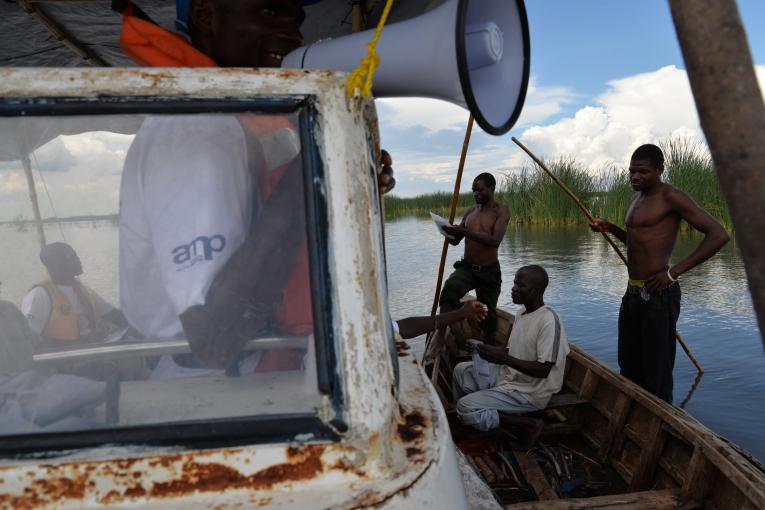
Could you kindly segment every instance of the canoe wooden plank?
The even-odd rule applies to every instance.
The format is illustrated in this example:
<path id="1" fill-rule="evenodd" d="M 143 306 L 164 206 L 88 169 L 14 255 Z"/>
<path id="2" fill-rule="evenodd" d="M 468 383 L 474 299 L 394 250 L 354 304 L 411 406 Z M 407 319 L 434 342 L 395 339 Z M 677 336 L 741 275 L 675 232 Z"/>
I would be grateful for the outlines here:
<path id="1" fill-rule="evenodd" d="M 586 400 L 590 400 L 594 394 L 600 379 L 595 371 L 588 368 L 583 381 L 579 389 L 579 397 Z"/>
<path id="2" fill-rule="evenodd" d="M 643 443 L 641 452 L 638 464 L 633 471 L 633 475 L 629 485 L 629 491 L 637 491 L 644 490 L 651 485 L 653 478 L 654 472 L 663 449 L 666 435 L 662 427 L 662 420 L 658 417 L 654 416 L 651 421 Z"/>
<path id="3" fill-rule="evenodd" d="M 528 452 L 514 450 L 513 453 L 521 468 L 523 475 L 534 490 L 539 500 L 544 501 L 554 500 L 558 499 L 558 495 L 549 484 L 542 470 L 537 463 Z"/>
<path id="4" fill-rule="evenodd" d="M 685 478 L 682 489 L 683 496 L 690 500 L 703 501 L 711 489 L 714 475 L 714 467 L 706 458 L 703 454 L 700 448 L 695 448 L 687 471 L 685 474 Z"/>
<path id="5" fill-rule="evenodd" d="M 583 404 L 589 401 L 586 399 L 580 398 L 577 394 L 571 393 L 565 393 L 563 394 L 557 394 L 552 396 L 549 401 L 545 409 L 551 409 L 571 406 Z"/>
<path id="6" fill-rule="evenodd" d="M 607 431 L 603 441 L 598 451 L 598 458 L 600 462 L 606 462 L 610 456 L 616 439 L 621 433 L 624 426 L 631 406 L 632 400 L 629 396 L 623 393 L 619 393 L 617 399 L 610 417 Z"/>
<path id="7" fill-rule="evenodd" d="M 664 490 L 660 491 L 650 491 L 586 498 L 581 498 L 552 501 L 540 501 L 519 503 L 506 506 L 506 510 L 579 510 L 594 509 L 617 510 L 642 510 L 653 509 L 658 510 L 683 508 L 684 510 L 698 508 L 698 505 L 685 503 L 681 500 L 678 490 Z"/>

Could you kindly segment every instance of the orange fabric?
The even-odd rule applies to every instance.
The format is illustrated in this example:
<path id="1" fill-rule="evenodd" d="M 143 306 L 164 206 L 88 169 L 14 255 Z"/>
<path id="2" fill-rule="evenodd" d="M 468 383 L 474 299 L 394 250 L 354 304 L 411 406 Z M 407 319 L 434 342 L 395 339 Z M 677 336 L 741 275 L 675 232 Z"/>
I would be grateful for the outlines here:
<path id="1" fill-rule="evenodd" d="M 127 14 L 123 18 L 123 25 L 120 40 L 120 44 L 124 52 L 139 65 L 155 67 L 216 67 L 216 63 L 206 55 L 196 49 L 182 36 L 166 30 L 154 24 Z"/>
<path id="2" fill-rule="evenodd" d="M 212 67 L 217 66 L 214 61 L 196 49 L 181 36 L 166 30 L 156 25 L 130 15 L 129 12 L 123 16 L 123 27 L 121 37 L 121 45 L 124 52 L 140 65 L 159 67 Z M 284 333 L 293 334 L 310 334 L 313 330 L 313 324 L 307 242 L 304 241 L 297 261 L 285 286 L 281 303 L 277 312 L 276 318 Z M 259 115 L 241 118 L 242 124 L 259 136 L 284 128 L 295 129 L 290 121 L 283 116 Z M 261 197 L 266 200 L 287 169 L 287 164 L 275 169 L 263 169 L 260 179 Z"/>
<path id="3" fill-rule="evenodd" d="M 51 311 L 43 333 L 45 337 L 52 340 L 69 341 L 76 341 L 81 339 L 77 312 L 72 304 L 53 282 L 45 281 L 36 285 L 46 290 L 51 300 Z M 80 305 L 84 310 L 84 315 L 89 322 L 91 329 L 95 326 L 95 311 L 87 290 L 75 283 L 75 291 L 80 301 Z"/>

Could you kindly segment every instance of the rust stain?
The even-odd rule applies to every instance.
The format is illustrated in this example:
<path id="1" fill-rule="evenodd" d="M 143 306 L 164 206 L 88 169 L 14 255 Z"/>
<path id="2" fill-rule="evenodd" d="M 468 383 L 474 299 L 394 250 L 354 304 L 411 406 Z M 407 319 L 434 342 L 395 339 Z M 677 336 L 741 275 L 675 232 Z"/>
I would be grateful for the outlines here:
<path id="1" fill-rule="evenodd" d="M 411 458 L 417 456 L 421 456 L 423 453 L 422 449 L 414 447 L 408 447 L 410 448 L 406 448 L 406 453 L 407 457 Z"/>
<path id="2" fill-rule="evenodd" d="M 106 505 L 111 504 L 121 499 L 121 495 L 118 491 L 114 490 L 110 490 L 100 501 L 101 503 Z"/>
<path id="3" fill-rule="evenodd" d="M 273 499 L 269 497 L 267 498 L 263 498 L 258 501 L 258 505 L 261 506 L 268 506 L 271 504 L 272 500 Z"/>
<path id="4" fill-rule="evenodd" d="M 399 405 L 399 410 L 402 417 L 404 419 L 404 423 L 397 425 L 398 436 L 405 442 L 411 442 L 423 437 L 423 431 L 426 426 L 426 420 L 424 416 L 417 411 L 406 413 L 403 407 Z"/>
<path id="5" fill-rule="evenodd" d="M 95 489 L 96 483 L 89 477 L 95 472 L 122 482 L 126 489 L 112 489 L 101 498 L 100 503 L 107 505 L 128 499 L 176 497 L 199 492 L 218 492 L 225 489 L 245 489 L 256 490 L 269 489 L 278 484 L 310 479 L 327 470 L 321 458 L 327 446 L 323 445 L 290 446 L 287 450 L 287 462 L 266 468 L 248 476 L 231 467 L 213 462 L 208 463 L 195 461 L 191 458 L 178 455 L 148 459 L 131 459 L 115 460 L 106 465 L 94 463 L 79 467 L 66 477 L 54 475 L 62 466 L 47 465 L 42 466 L 47 472 L 44 478 L 33 479 L 20 495 L 0 494 L 0 508 L 27 509 L 35 508 L 64 500 L 83 500 L 88 489 Z M 141 483 L 141 479 L 149 470 L 136 467 L 140 463 L 153 467 L 160 467 L 172 470 L 179 467 L 178 478 L 165 482 Z M 353 472 L 353 467 L 339 460 L 330 469 L 342 469 Z"/>
<path id="6" fill-rule="evenodd" d="M 403 341 L 396 341 L 395 346 L 396 344 L 397 355 L 400 357 L 407 355 L 410 351 L 410 347 L 407 342 Z"/>
<path id="7" fill-rule="evenodd" d="M 188 461 L 183 465 L 182 474 L 179 479 L 166 482 L 155 483 L 147 493 L 152 497 L 173 497 L 195 492 L 216 492 L 226 489 L 269 489 L 275 485 L 287 482 L 310 479 L 324 471 L 324 466 L 321 460 L 321 455 L 325 449 L 325 445 L 309 445 L 288 448 L 288 463 L 272 466 L 247 476 L 230 467 L 216 463 L 200 463 L 192 461 Z"/>

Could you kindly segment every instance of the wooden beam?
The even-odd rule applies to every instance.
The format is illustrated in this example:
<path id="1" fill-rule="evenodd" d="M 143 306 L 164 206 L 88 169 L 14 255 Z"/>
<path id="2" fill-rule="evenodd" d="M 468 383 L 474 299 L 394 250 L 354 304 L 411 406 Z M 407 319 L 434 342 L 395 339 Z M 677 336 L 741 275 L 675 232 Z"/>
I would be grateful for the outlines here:
<path id="1" fill-rule="evenodd" d="M 579 391 L 579 397 L 583 399 L 587 400 L 591 400 L 597 388 L 599 380 L 598 374 L 594 371 L 588 368 L 580 388 Z"/>
<path id="2" fill-rule="evenodd" d="M 549 484 L 542 470 L 528 452 L 514 450 L 513 453 L 521 468 L 524 477 L 535 491 L 537 498 L 541 501 L 548 501 L 558 499 L 558 495 Z"/>
<path id="3" fill-rule="evenodd" d="M 111 65 L 103 60 L 94 52 L 88 48 L 83 46 L 79 43 L 52 19 L 43 12 L 35 7 L 31 1 L 27 0 L 16 0 L 18 5 L 30 15 L 34 17 L 60 42 L 72 50 L 84 60 L 91 63 L 96 66 L 108 67 Z"/>
<path id="4" fill-rule="evenodd" d="M 654 416 L 650 423 L 648 432 L 646 433 L 638 463 L 633 470 L 633 475 L 630 481 L 629 488 L 629 492 L 643 490 L 651 486 L 658 460 L 663 450 L 666 436 L 662 426 L 662 420 Z"/>
<path id="5" fill-rule="evenodd" d="M 714 472 L 714 466 L 708 461 L 699 448 L 695 448 L 689 465 L 685 475 L 685 479 L 682 488 L 683 496 L 687 499 L 702 502 L 711 490 Z"/>
<path id="6" fill-rule="evenodd" d="M 708 143 L 721 188 L 727 202 L 736 231 L 737 244 L 745 264 L 748 281 L 763 343 L 765 345 L 765 240 L 765 228 L 765 142 L 765 105 L 755 72 L 745 31 L 735 0 L 668 0 L 703 132 Z"/>
<path id="7" fill-rule="evenodd" d="M 619 393 L 615 404 L 610 416 L 609 423 L 606 434 L 598 452 L 598 460 L 603 463 L 607 462 L 610 456 L 617 438 L 622 432 L 632 403 L 632 399 L 624 393 Z"/>
<path id="8" fill-rule="evenodd" d="M 505 507 L 506 510 L 574 510 L 597 509 L 632 510 L 665 510 L 683 508 L 684 510 L 698 508 L 698 505 L 686 503 L 680 497 L 677 490 L 663 490 L 661 491 L 651 491 L 586 498 L 578 498 L 553 501 L 516 503 Z"/>

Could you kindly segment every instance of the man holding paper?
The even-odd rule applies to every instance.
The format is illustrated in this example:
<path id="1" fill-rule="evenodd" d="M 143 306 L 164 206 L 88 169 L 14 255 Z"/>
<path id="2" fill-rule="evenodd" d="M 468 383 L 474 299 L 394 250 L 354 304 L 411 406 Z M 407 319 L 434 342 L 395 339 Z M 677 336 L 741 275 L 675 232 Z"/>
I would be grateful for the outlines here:
<path id="1" fill-rule="evenodd" d="M 520 268 L 515 276 L 512 291 L 513 302 L 523 306 L 517 311 L 507 348 L 475 342 L 476 361 L 459 363 L 455 368 L 453 375 L 453 385 L 458 415 L 463 423 L 484 431 L 503 425 L 517 424 L 527 429 L 528 435 L 525 446 L 531 446 L 541 431 L 542 424 L 539 420 L 515 415 L 544 409 L 552 395 L 562 388 L 566 359 L 569 349 L 566 333 L 556 312 L 544 304 L 543 296 L 549 280 L 546 272 L 541 266 L 531 265 Z"/>
<path id="2" fill-rule="evenodd" d="M 509 208 L 505 205 L 497 203 L 494 199 L 494 191 L 497 183 L 490 173 L 482 173 L 475 178 L 472 185 L 472 190 L 476 205 L 467 210 L 459 226 L 449 225 L 441 227 L 450 243 L 456 246 L 465 238 L 465 245 L 463 259 L 454 264 L 455 270 L 445 282 L 439 301 L 441 313 L 457 309 L 464 294 L 471 290 L 475 290 L 477 299 L 488 307 L 488 315 L 481 325 L 488 343 L 501 343 L 501 339 L 495 339 L 496 323 L 496 307 L 501 288 L 501 272 L 498 260 L 498 248 L 505 234 L 510 216 Z"/>

